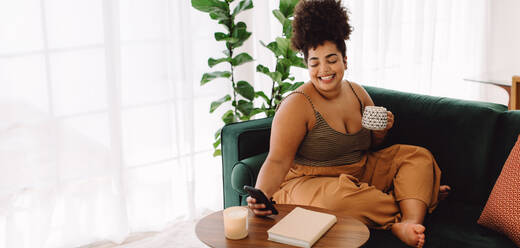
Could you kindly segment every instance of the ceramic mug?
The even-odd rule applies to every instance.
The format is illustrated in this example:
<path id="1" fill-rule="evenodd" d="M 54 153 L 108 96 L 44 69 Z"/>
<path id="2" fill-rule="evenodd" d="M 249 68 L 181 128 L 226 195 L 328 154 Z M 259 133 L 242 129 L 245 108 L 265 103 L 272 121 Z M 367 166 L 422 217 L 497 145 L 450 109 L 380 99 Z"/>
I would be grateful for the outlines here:
<path id="1" fill-rule="evenodd" d="M 383 130 L 386 128 L 388 120 L 387 109 L 383 107 L 375 106 L 366 106 L 363 113 L 362 122 L 362 126 L 366 128 L 366 129 L 375 130 Z"/>

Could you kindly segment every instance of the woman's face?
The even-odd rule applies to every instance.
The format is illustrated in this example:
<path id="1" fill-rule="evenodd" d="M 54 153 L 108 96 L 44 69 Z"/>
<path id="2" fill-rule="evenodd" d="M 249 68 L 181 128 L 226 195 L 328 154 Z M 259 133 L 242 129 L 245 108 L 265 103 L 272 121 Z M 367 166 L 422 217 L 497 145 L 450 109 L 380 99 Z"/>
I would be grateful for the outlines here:
<path id="1" fill-rule="evenodd" d="M 318 46 L 314 49 L 310 48 L 308 52 L 308 57 L 307 64 L 310 78 L 315 87 L 321 91 L 332 91 L 340 88 L 346 66 L 346 57 L 342 57 L 341 53 L 333 42 L 329 41 L 325 41 L 323 45 Z"/>

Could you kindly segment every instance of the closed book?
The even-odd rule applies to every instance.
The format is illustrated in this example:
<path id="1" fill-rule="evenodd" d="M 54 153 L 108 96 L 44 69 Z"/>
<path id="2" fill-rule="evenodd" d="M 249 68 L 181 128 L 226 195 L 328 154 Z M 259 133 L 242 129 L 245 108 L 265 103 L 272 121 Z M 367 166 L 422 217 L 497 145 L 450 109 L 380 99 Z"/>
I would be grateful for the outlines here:
<path id="1" fill-rule="evenodd" d="M 268 240 L 295 246 L 300 247 L 305 247 L 309 248 L 326 232 L 338 221 L 335 215 L 304 209 L 303 208 L 297 207 L 268 230 Z"/>

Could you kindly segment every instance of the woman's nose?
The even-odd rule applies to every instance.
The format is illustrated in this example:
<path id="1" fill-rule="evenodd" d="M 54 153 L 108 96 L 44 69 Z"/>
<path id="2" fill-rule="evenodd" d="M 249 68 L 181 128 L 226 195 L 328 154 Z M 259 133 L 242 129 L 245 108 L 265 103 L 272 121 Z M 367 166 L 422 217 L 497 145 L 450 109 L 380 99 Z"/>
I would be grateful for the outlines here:
<path id="1" fill-rule="evenodd" d="M 325 73 L 330 72 L 330 65 L 329 65 L 326 63 L 321 63 L 319 69 L 319 73 L 322 74 L 320 73 Z"/>

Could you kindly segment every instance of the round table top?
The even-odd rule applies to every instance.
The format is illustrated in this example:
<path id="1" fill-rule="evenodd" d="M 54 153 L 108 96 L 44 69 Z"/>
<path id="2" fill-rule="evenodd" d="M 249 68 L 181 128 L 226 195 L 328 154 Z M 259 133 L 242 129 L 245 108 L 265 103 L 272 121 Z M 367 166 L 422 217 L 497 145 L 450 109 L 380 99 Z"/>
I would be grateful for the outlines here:
<path id="1" fill-rule="evenodd" d="M 360 221 L 352 217 L 333 211 L 315 207 L 294 205 L 279 204 L 275 205 L 280 214 L 266 217 L 257 217 L 249 210 L 249 217 L 248 236 L 240 240 L 230 240 L 225 238 L 222 210 L 211 214 L 198 221 L 195 229 L 197 237 L 204 243 L 211 247 L 260 247 L 294 247 L 268 240 L 267 230 L 279 221 L 296 207 L 300 207 L 311 210 L 333 214 L 337 217 L 337 223 L 316 242 L 312 247 L 358 247 L 364 244 L 368 239 L 370 234 L 367 226 Z"/>

